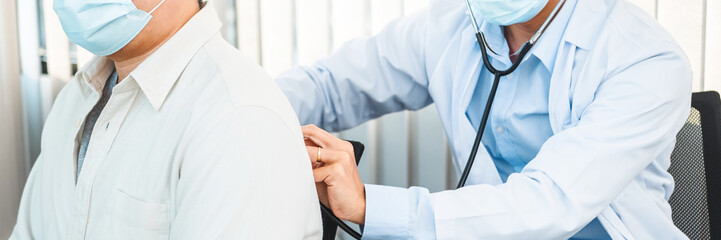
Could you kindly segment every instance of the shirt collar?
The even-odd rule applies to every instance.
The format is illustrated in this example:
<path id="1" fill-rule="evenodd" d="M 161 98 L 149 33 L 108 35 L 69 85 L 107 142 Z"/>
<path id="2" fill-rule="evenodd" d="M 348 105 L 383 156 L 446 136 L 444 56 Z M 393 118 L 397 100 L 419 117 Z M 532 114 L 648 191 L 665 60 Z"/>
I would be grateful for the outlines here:
<path id="1" fill-rule="evenodd" d="M 134 70 L 130 75 L 130 78 L 134 79 L 156 111 L 159 111 L 170 92 L 185 68 L 201 47 L 213 36 L 218 33 L 221 23 L 216 13 L 212 4 L 208 3 L 193 17 L 172 37 Z"/>
<path id="2" fill-rule="evenodd" d="M 562 39 L 567 26 L 569 24 L 570 18 L 573 12 L 577 2 L 577 0 L 567 0 L 563 7 L 561 9 L 556 17 L 546 30 L 534 47 L 532 54 L 538 58 L 545 66 L 547 70 L 552 74 L 554 67 L 557 54 L 559 48 L 562 43 Z"/>
<path id="3" fill-rule="evenodd" d="M 568 35 L 567 26 L 570 26 L 573 21 L 585 21 L 585 19 L 576 19 L 572 21 L 577 14 L 575 10 L 578 0 L 567 0 L 564 7 L 560 10 L 557 16 L 530 52 L 530 54 L 537 57 L 544 65 L 549 72 L 552 72 L 558 50 L 560 46 L 564 41 L 565 36 L 569 38 L 575 43 L 581 41 L 585 35 L 581 35 L 577 30 Z M 491 49 L 493 49 L 498 55 L 489 52 L 489 56 L 510 65 L 510 61 L 507 57 L 510 53 L 502 28 L 498 25 L 492 24 L 482 20 L 480 28 L 486 37 L 486 41 Z M 477 15 L 477 19 L 481 20 Z"/>
<path id="4" fill-rule="evenodd" d="M 82 97 L 87 98 L 93 93 L 98 93 L 98 95 L 102 91 L 107 80 L 110 75 L 114 70 L 114 66 L 112 61 L 106 57 L 95 57 L 90 61 L 81 69 L 80 69 L 76 75 L 79 81 Z"/>
<path id="5" fill-rule="evenodd" d="M 596 40 L 598 35 L 588 31 L 591 31 L 601 29 L 603 24 L 606 22 L 608 7 L 606 1 L 582 1 L 578 1 L 568 23 L 565 32 L 564 40 L 575 45 L 580 48 L 585 49 L 589 49 Z"/>

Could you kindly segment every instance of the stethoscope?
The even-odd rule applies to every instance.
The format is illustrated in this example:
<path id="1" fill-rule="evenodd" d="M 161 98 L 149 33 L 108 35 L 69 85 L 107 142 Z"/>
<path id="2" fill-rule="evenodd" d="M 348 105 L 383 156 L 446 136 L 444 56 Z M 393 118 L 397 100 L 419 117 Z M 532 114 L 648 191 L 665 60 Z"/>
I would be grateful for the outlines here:
<path id="1" fill-rule="evenodd" d="M 484 33 L 480 29 L 478 25 L 472 8 L 469 0 L 465 0 L 472 24 L 476 33 L 476 38 L 481 50 L 484 65 L 490 73 L 494 75 L 494 79 L 476 136 L 466 165 L 457 185 L 457 189 L 464 187 L 466 183 L 482 141 L 484 130 L 487 124 L 493 101 L 495 97 L 498 87 L 501 78 L 514 72 L 533 47 L 538 41 L 563 6 L 567 0 L 561 0 L 558 2 L 549 16 L 529 41 L 525 43 L 519 51 L 511 55 L 516 57 L 511 66 L 505 70 L 500 70 L 494 67 L 491 62 L 488 55 L 489 49 L 494 55 L 499 55 L 489 47 L 486 41 Z M 330 209 L 321 204 L 322 212 L 333 220 L 338 226 L 352 237 L 359 240 L 363 236 L 354 230 L 334 215 Z"/>

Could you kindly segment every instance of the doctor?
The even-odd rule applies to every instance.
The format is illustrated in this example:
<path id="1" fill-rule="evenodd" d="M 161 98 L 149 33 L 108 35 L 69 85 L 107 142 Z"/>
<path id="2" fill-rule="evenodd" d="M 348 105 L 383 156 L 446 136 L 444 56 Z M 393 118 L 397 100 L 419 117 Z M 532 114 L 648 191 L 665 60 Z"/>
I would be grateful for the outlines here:
<path id="1" fill-rule="evenodd" d="M 350 41 L 331 56 L 311 66 L 291 69 L 277 78 L 303 123 L 318 125 L 304 127 L 310 158 L 320 162 L 314 171 L 320 198 L 340 218 L 363 225 L 364 238 L 382 239 L 681 239 L 686 237 L 673 224 L 668 199 L 674 188 L 673 178 L 667 173 L 675 139 L 689 112 L 692 76 L 688 61 L 683 52 L 659 24 L 637 7 L 623 0 L 470 0 L 470 5 L 485 37 L 489 61 L 497 69 L 507 69 L 518 59 L 521 65 L 511 74 L 501 77 L 479 151 L 465 187 L 433 194 L 421 187 L 402 188 L 365 184 L 361 182 L 348 144 L 321 130 L 340 131 L 392 112 L 420 109 L 433 103 L 438 111 L 451 147 L 456 171 L 460 175 L 470 154 L 494 78 L 484 63 L 469 11 L 464 0 L 433 0 L 426 10 L 390 23 L 379 35 Z M 528 54 L 520 59 L 517 53 L 548 19 L 553 19 Z"/>

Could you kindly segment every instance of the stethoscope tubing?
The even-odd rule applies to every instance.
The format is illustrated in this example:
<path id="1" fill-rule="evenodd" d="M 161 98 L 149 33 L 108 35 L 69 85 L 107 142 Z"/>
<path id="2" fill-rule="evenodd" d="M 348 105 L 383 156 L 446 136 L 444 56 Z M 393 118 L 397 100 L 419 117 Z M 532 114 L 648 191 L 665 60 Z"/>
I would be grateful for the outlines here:
<path id="1" fill-rule="evenodd" d="M 494 80 L 480 124 L 468 159 L 466 165 L 457 185 L 456 189 L 464 187 L 468 178 L 482 141 L 483 134 L 492 108 L 492 104 L 496 94 L 500 78 L 509 74 L 515 71 L 523 60 L 543 34 L 550 24 L 555 18 L 560 10 L 565 4 L 566 0 L 561 0 L 554 8 L 549 16 L 544 22 L 536 33 L 532 36 L 530 40 L 523 45 L 515 60 L 509 68 L 505 70 L 499 70 L 495 68 L 489 60 L 488 51 L 488 46 L 486 46 L 485 36 L 480 29 L 476 20 L 469 0 L 465 0 L 470 16 L 472 25 L 476 31 L 476 38 L 482 54 L 483 63 L 490 73 L 494 75 Z"/>
<path id="2" fill-rule="evenodd" d="M 478 151 L 482 142 L 482 138 L 492 109 L 492 104 L 495 98 L 498 88 L 499 83 L 501 78 L 515 71 L 524 57 L 529 53 L 533 46 L 533 44 L 529 42 L 525 43 L 512 65 L 507 69 L 502 71 L 497 69 L 491 64 L 486 48 L 483 34 L 479 32 L 476 35 L 477 41 L 480 47 L 484 64 L 490 73 L 494 75 L 494 80 L 487 101 L 477 133 L 468 159 L 466 165 L 457 185 L 456 189 L 464 187 L 468 178 Z"/>
<path id="3" fill-rule="evenodd" d="M 335 216 L 331 209 L 320 203 L 322 213 L 329 217 L 345 232 L 355 239 L 361 239 L 362 235 L 349 226 L 339 218 Z"/>

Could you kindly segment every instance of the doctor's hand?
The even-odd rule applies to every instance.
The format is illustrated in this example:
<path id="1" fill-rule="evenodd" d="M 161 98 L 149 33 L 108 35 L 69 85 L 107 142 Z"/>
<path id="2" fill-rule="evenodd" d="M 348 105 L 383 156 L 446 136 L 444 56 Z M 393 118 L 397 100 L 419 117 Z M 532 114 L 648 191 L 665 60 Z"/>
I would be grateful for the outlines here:
<path id="1" fill-rule="evenodd" d="M 364 186 L 361 180 L 355 160 L 355 156 L 352 144 L 337 138 L 314 125 L 302 126 L 303 137 L 304 136 L 307 150 L 314 167 L 313 172 L 316 184 L 317 193 L 321 202 L 330 208 L 337 217 L 358 224 L 364 224 L 365 216 L 365 193 Z"/>

